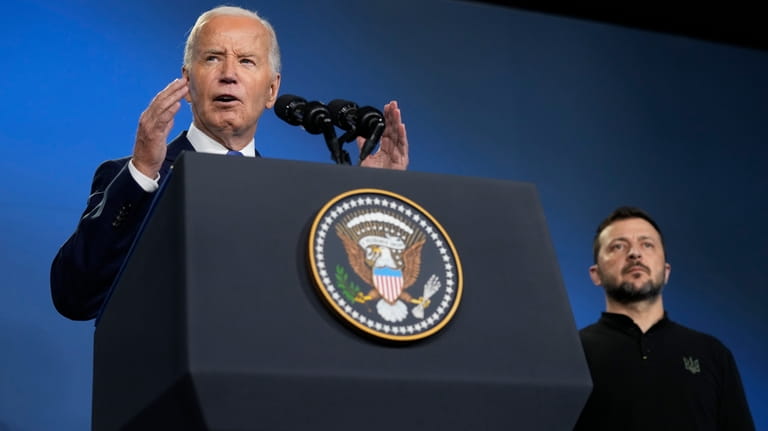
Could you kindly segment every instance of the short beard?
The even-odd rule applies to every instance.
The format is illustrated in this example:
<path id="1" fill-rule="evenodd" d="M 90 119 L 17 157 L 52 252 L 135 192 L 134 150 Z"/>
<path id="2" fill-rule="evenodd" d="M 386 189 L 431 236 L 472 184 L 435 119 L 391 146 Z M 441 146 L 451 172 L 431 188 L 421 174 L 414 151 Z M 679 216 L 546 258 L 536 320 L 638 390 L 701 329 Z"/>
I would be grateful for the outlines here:
<path id="1" fill-rule="evenodd" d="M 618 303 L 626 305 L 645 301 L 654 302 L 659 296 L 663 288 L 663 283 L 655 283 L 650 279 L 639 288 L 635 288 L 631 283 L 627 282 L 619 284 L 609 283 L 602 283 L 607 296 Z"/>

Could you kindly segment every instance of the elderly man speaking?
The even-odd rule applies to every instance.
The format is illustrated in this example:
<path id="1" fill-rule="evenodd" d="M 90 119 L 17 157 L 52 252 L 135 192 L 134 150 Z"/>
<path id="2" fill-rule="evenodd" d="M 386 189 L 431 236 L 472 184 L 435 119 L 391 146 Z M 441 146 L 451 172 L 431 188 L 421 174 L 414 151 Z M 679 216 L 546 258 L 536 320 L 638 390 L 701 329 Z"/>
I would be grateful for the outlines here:
<path id="1" fill-rule="evenodd" d="M 190 32 L 186 43 L 181 77 L 174 80 L 157 94 L 140 117 L 132 156 L 105 162 L 96 169 L 86 208 L 74 233 L 63 245 L 54 259 L 51 270 L 51 288 L 54 305 L 62 315 L 75 320 L 88 320 L 96 316 L 136 236 L 156 191 L 167 176 L 169 169 L 182 151 L 190 151 L 258 157 L 254 137 L 260 118 L 266 109 L 273 108 L 281 82 L 279 46 L 272 26 L 255 12 L 235 7 L 218 7 L 203 13 L 198 19 Z M 361 162 L 363 166 L 405 170 L 408 164 L 408 145 L 406 132 L 397 103 L 393 101 L 383 107 L 386 124 L 379 150 Z M 190 103 L 194 120 L 188 130 L 166 144 L 182 99 Z"/>

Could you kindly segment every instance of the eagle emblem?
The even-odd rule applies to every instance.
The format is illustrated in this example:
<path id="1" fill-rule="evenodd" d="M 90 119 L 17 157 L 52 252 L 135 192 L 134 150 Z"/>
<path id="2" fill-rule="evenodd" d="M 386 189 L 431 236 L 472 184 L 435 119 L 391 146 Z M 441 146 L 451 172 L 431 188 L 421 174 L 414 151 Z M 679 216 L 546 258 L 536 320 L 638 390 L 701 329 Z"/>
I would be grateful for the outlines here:
<path id="1" fill-rule="evenodd" d="M 323 297 L 333 310 L 355 326 L 373 335 L 392 340 L 414 340 L 433 334 L 447 324 L 457 309 L 461 295 L 461 267 L 453 244 L 443 229 L 432 216 L 412 201 L 388 191 L 372 189 L 361 189 L 347 192 L 331 200 L 318 214 L 310 232 L 310 270 Z"/>
<path id="2" fill-rule="evenodd" d="M 366 294 L 358 293 L 354 300 L 362 303 L 372 300 L 378 300 L 376 308 L 383 319 L 390 322 L 401 322 L 407 315 L 408 311 L 405 302 L 424 305 L 426 301 L 423 297 L 415 299 L 406 291 L 418 279 L 421 263 L 421 251 L 425 242 L 424 233 L 411 226 L 403 219 L 382 210 L 359 210 L 346 217 L 336 225 L 336 232 L 341 240 L 353 270 L 366 284 L 374 287 Z"/>

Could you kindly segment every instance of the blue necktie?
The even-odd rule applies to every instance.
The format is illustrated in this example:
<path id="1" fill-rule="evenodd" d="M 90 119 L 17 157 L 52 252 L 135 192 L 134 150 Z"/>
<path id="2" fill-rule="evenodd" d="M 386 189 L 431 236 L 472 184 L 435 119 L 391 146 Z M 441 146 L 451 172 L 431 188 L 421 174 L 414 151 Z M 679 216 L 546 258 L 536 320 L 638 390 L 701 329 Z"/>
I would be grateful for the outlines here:
<path id="1" fill-rule="evenodd" d="M 226 154 L 226 155 L 231 156 L 245 156 L 240 152 L 232 150 L 229 150 Z"/>

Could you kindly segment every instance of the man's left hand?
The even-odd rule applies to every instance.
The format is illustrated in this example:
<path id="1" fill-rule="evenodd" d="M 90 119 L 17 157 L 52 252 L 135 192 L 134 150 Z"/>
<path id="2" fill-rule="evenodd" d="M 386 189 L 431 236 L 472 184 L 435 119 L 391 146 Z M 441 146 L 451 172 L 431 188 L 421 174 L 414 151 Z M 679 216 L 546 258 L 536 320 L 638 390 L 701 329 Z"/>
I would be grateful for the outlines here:
<path id="1" fill-rule="evenodd" d="M 379 150 L 374 154 L 369 155 L 366 159 L 362 161 L 361 166 L 402 170 L 407 168 L 409 161 L 407 136 L 405 126 L 402 120 L 400 110 L 396 101 L 392 101 L 384 106 L 383 111 L 386 125 L 380 141 Z M 366 139 L 359 137 L 357 140 L 358 149 L 361 149 Z"/>

